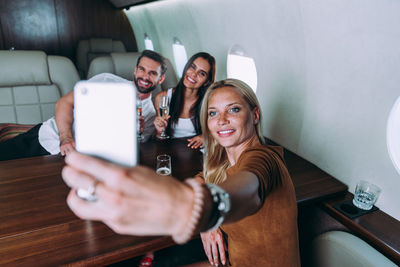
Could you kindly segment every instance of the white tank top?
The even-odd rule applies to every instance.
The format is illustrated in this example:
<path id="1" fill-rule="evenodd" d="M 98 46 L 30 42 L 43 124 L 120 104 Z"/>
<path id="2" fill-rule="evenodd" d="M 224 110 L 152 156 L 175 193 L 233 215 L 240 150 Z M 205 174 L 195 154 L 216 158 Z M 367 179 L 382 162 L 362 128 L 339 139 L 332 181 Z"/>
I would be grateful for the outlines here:
<path id="1" fill-rule="evenodd" d="M 178 119 L 177 123 L 172 124 L 171 127 L 173 131 L 172 137 L 174 138 L 191 137 L 197 135 L 196 131 L 191 119 L 189 118 L 178 118 Z M 172 88 L 168 88 L 167 95 L 170 102 L 172 95 Z"/>
<path id="2" fill-rule="evenodd" d="M 195 136 L 196 134 L 195 128 L 190 118 L 179 118 L 177 123 L 176 123 L 172 125 L 173 131 L 173 136 L 171 137 L 175 138 L 188 137 Z"/>

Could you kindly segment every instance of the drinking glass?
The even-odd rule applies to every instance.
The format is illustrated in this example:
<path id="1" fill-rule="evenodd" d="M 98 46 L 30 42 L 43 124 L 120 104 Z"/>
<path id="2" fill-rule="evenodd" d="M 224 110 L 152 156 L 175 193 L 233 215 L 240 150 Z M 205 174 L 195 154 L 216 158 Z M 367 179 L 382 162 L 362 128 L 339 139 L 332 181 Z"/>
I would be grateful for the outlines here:
<path id="1" fill-rule="evenodd" d="M 168 117 L 169 113 L 169 101 L 168 96 L 165 95 L 161 97 L 159 104 L 160 112 L 160 116 L 164 119 L 166 119 Z M 159 136 L 156 136 L 160 139 L 167 139 L 170 137 L 165 133 L 165 129 L 164 132 L 163 130 Z"/>
<path id="2" fill-rule="evenodd" d="M 171 157 L 168 155 L 164 154 L 162 155 L 158 155 L 157 157 L 157 161 L 156 172 L 161 175 L 166 176 L 170 175 L 171 173 Z"/>
<path id="3" fill-rule="evenodd" d="M 354 205 L 359 208 L 364 210 L 368 210 L 372 209 L 373 206 L 377 200 L 381 190 L 379 187 L 366 181 L 361 180 L 356 186 L 353 202 Z"/>
<path id="4" fill-rule="evenodd" d="M 138 136 L 137 137 L 138 141 L 141 142 L 144 140 L 144 136 L 142 134 L 140 122 L 140 118 L 142 115 L 142 100 L 138 97 L 137 96 L 137 100 L 136 104 L 138 120 L 137 127 Z"/>

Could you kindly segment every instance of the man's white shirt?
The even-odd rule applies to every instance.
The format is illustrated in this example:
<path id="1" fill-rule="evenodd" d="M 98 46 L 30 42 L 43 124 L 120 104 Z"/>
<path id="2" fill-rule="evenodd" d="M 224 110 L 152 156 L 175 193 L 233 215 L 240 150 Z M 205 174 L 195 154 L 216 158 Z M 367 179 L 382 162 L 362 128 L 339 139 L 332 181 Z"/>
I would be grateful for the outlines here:
<path id="1" fill-rule="evenodd" d="M 39 141 L 40 145 L 48 151 L 52 155 L 60 153 L 60 142 L 58 129 L 56 124 L 55 117 L 53 117 L 43 123 L 39 130 Z M 154 120 L 156 116 L 156 112 L 153 104 L 151 95 L 147 98 L 142 100 L 142 115 L 144 116 L 145 122 L 144 131 L 142 135 L 144 136 L 144 141 L 147 141 L 153 133 L 155 129 L 154 124 Z M 135 84 L 133 82 L 123 78 L 110 73 L 103 73 L 92 77 L 92 78 L 87 81 L 93 82 L 108 83 L 128 83 L 132 84 L 136 88 Z M 74 125 L 72 125 L 72 130 L 74 129 Z"/>

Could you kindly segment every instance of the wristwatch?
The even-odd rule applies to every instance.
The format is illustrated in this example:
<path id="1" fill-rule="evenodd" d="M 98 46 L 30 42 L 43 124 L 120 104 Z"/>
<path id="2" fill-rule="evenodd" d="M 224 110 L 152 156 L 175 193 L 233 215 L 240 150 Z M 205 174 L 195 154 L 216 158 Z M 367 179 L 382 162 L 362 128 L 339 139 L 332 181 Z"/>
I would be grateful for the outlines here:
<path id="1" fill-rule="evenodd" d="M 225 190 L 218 186 L 214 184 L 206 184 L 207 187 L 212 197 L 213 202 L 213 206 L 212 211 L 210 216 L 210 220 L 206 231 L 214 230 L 218 228 L 223 222 L 227 214 L 230 210 L 230 196 Z"/>

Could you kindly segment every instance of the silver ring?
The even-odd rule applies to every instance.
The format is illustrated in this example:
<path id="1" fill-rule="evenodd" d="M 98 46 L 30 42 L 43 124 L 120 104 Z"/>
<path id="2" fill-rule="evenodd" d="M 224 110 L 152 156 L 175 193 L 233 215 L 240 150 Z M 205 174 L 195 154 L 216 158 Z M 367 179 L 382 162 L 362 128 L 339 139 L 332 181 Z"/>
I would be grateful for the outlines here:
<path id="1" fill-rule="evenodd" d="M 87 188 L 88 194 L 89 194 L 93 196 L 95 196 L 96 187 L 99 182 L 98 180 L 94 179 L 92 183 L 88 189 Z"/>

